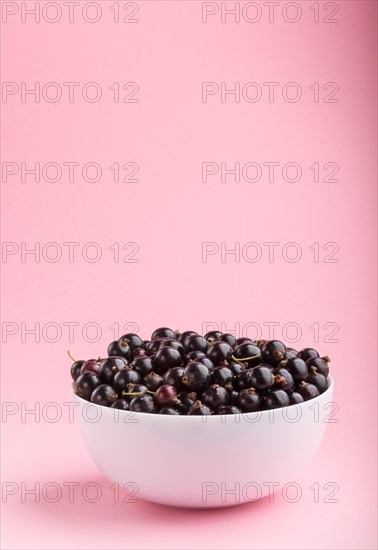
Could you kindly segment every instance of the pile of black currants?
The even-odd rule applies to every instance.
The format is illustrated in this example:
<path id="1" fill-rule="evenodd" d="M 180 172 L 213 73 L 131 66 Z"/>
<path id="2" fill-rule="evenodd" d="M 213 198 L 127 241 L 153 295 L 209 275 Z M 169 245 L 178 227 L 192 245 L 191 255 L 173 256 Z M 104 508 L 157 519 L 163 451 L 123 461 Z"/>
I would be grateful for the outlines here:
<path id="1" fill-rule="evenodd" d="M 80 397 L 95 404 L 135 412 L 175 415 L 193 415 L 234 414 L 279 408 L 297 404 L 316 397 L 328 388 L 329 357 L 320 357 L 316 349 L 306 348 L 298 352 L 277 340 L 253 340 L 246 338 L 236 338 L 230 334 L 212 331 L 202 336 L 193 331 L 180 332 L 165 328 L 159 328 L 152 333 L 151 340 L 143 340 L 136 334 L 126 334 L 109 345 L 107 358 L 75 361 L 71 367 L 71 375 L 74 381 L 74 391 Z"/>

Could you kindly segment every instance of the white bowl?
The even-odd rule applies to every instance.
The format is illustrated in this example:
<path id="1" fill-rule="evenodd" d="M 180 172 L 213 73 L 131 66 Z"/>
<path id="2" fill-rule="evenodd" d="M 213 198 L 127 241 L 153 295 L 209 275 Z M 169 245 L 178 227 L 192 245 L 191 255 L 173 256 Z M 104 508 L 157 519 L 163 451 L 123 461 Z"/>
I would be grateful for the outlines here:
<path id="1" fill-rule="evenodd" d="M 143 499 L 162 504 L 182 507 L 211 508 L 232 506 L 256 500 L 283 489 L 286 484 L 295 483 L 301 470 L 306 467 L 319 447 L 332 412 L 333 380 L 329 377 L 330 382 L 327 390 L 316 398 L 298 405 L 257 413 L 217 416 L 175 416 L 141 413 L 133 413 L 92 404 L 73 394 L 79 405 L 76 412 L 84 442 L 93 460 L 107 478 L 133 494 L 133 499 Z M 285 487 L 295 493 L 294 485 Z"/>

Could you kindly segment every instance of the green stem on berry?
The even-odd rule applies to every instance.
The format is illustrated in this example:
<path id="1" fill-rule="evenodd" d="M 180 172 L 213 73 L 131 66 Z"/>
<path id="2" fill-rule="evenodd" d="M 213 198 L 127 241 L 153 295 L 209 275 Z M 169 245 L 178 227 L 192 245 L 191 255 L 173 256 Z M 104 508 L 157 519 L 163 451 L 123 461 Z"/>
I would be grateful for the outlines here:
<path id="1" fill-rule="evenodd" d="M 259 355 L 251 356 L 253 357 L 239 358 L 239 359 L 234 357 L 232 354 L 231 359 L 237 362 L 242 362 L 246 361 L 260 357 L 261 359 L 261 354 L 257 354 Z"/>
<path id="2" fill-rule="evenodd" d="M 77 361 L 72 357 L 72 356 L 68 350 L 67 353 L 67 354 L 72 361 L 75 362 Z"/>

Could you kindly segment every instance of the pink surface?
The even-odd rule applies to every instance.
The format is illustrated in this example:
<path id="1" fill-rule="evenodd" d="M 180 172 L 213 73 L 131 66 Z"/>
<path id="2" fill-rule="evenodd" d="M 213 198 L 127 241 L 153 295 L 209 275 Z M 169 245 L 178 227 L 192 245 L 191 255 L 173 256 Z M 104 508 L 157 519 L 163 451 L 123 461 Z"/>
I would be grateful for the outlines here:
<path id="1" fill-rule="evenodd" d="M 114 2 L 80 3 L 70 23 L 66 7 L 59 21 L 52 23 L 57 3 L 39 3 L 40 23 L 23 12 L 35 2 L 2 2 L 2 81 L 8 83 L 2 98 L 2 166 L 3 314 L 2 399 L 15 414 L 2 417 L 3 547 L 8 549 L 229 548 L 376 549 L 376 452 L 375 433 L 376 375 L 375 312 L 376 242 L 374 229 L 376 218 L 376 2 L 300 3 L 301 13 L 296 24 L 284 20 L 297 17 L 295 3 L 280 2 L 269 23 L 269 8 L 260 2 L 261 20 L 251 24 L 245 19 L 259 16 L 254 5 L 236 22 L 229 16 L 221 22 L 221 9 L 202 23 L 202 9 L 216 10 L 217 3 L 145 1 L 127 6 L 119 1 L 120 22 L 114 22 Z M 312 344 L 331 357 L 339 410 L 310 469 L 294 481 L 301 485 L 302 497 L 295 503 L 276 494 L 273 504 L 266 500 L 222 511 L 197 512 L 166 508 L 143 502 L 120 502 L 89 458 L 63 403 L 69 401 L 68 347 L 77 358 L 104 355 L 108 341 L 135 325 L 146 338 L 157 325 L 203 331 L 211 323 L 241 334 L 268 333 L 268 323 L 276 323 L 276 338 L 292 338 L 294 348 Z M 255 162 L 263 169 L 260 181 L 221 180 L 221 162 L 229 167 Z M 303 175 L 298 182 L 286 182 L 280 170 L 270 182 L 265 162 L 299 163 Z M 219 93 L 202 98 L 202 81 L 229 88 L 240 82 L 241 100 Z M 96 504 L 81 496 L 87 482 L 97 482 L 103 491 Z M 28 169 L 38 161 L 41 165 L 41 180 L 21 176 L 22 162 Z M 55 496 L 41 491 L 45 483 L 56 483 L 63 494 L 58 502 L 47 502 Z M 216 163 L 220 171 L 202 182 L 202 163 Z M 41 98 L 21 94 L 22 81 L 28 89 L 40 82 Z M 41 502 L 21 492 L 40 482 Z M 114 163 L 130 163 L 118 182 L 114 181 Z M 38 403 L 42 414 L 23 418 L 22 409 Z M 62 171 L 61 181 L 53 182 L 53 168 L 42 166 L 55 162 Z M 51 423 L 54 411 L 42 407 L 55 402 L 63 417 Z M 258 83 L 263 95 L 258 102 L 249 101 L 255 89 L 250 82 Z M 91 162 L 100 166 L 103 174 L 96 183 L 94 169 L 81 167 Z M 77 482 L 79 492 L 71 499 L 65 482 Z M 70 161 L 81 164 L 69 182 L 67 165 Z M 122 181 L 138 164 L 137 182 Z M 37 244 L 41 247 L 40 258 L 23 253 Z M 303 96 L 295 103 L 283 98 L 290 97 L 300 87 Z M 313 182 L 315 162 L 320 163 L 320 182 Z M 121 101 L 114 102 L 115 82 L 120 82 Z M 159 472 L 159 458 L 151 451 L 151 464 Z M 70 103 L 67 82 L 77 82 Z M 338 166 L 336 181 L 323 181 Z M 98 89 L 103 93 L 97 102 L 88 101 Z M 268 82 L 277 82 L 270 102 Z M 223 253 L 240 246 L 239 257 Z M 303 253 L 296 263 L 289 261 L 297 250 Z M 55 90 L 63 94 L 57 102 L 50 101 Z M 278 243 L 270 260 L 268 243 Z M 319 483 L 319 503 L 314 497 L 314 483 Z M 319 5 L 319 23 L 314 21 L 314 6 Z M 78 243 L 71 257 L 67 243 Z M 122 17 L 138 19 L 135 23 L 122 23 Z M 256 251 L 262 251 L 259 261 L 251 261 Z M 316 81 L 320 90 L 319 103 L 315 99 Z M 241 459 L 235 449 L 235 468 Z M 125 104 L 123 97 L 140 100 Z M 102 252 L 97 262 L 87 261 Z"/>

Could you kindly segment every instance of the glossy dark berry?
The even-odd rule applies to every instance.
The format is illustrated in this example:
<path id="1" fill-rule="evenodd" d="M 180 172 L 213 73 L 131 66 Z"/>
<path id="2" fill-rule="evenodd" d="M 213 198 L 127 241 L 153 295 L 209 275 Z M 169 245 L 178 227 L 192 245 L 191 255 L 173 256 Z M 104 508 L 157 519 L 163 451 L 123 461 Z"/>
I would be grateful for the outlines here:
<path id="1" fill-rule="evenodd" d="M 208 347 L 208 343 L 205 338 L 199 335 L 189 335 L 185 340 L 184 344 L 185 352 L 187 353 L 193 351 L 201 351 L 205 353 L 206 353 Z"/>
<path id="2" fill-rule="evenodd" d="M 214 330 L 215 331 L 210 331 L 205 334 L 204 337 L 207 341 L 210 344 L 214 342 L 219 339 L 222 335 L 222 332 Z"/>
<path id="3" fill-rule="evenodd" d="M 172 415 L 180 415 L 180 412 L 176 409 L 172 407 L 163 407 L 159 410 L 159 414 Z"/>
<path id="4" fill-rule="evenodd" d="M 229 367 L 222 366 L 214 368 L 211 372 L 211 384 L 217 384 L 224 387 L 228 389 L 232 389 L 233 376 L 234 376 L 232 371 Z"/>
<path id="5" fill-rule="evenodd" d="M 300 382 L 306 378 L 308 374 L 308 368 L 306 362 L 302 359 L 298 357 L 292 357 L 282 361 L 278 366 L 284 368 L 290 372 L 296 382 Z"/>
<path id="6" fill-rule="evenodd" d="M 204 389 L 209 383 L 210 379 L 210 372 L 208 368 L 203 364 L 199 362 L 191 362 L 184 368 L 184 373 L 182 378 L 182 382 L 189 390 L 196 391 Z"/>
<path id="7" fill-rule="evenodd" d="M 319 391 L 317 387 L 315 385 L 307 383 L 308 382 L 302 382 L 297 386 L 296 390 L 303 398 L 306 401 L 313 398 L 317 397 L 319 395 Z"/>
<path id="8" fill-rule="evenodd" d="M 262 361 L 270 364 L 274 366 L 278 365 L 286 356 L 286 349 L 285 345 L 281 342 L 277 340 L 272 340 L 267 342 L 261 349 L 261 353 Z"/>
<path id="9" fill-rule="evenodd" d="M 141 355 L 141 356 L 136 357 L 133 361 L 131 365 L 134 370 L 143 378 L 148 374 L 154 370 L 154 359 L 150 357 L 145 355 Z"/>
<path id="10" fill-rule="evenodd" d="M 247 364 L 249 368 L 257 365 L 262 362 L 261 359 L 261 352 L 259 348 L 253 344 L 248 343 L 244 343 L 237 346 L 233 351 L 232 358 Z"/>
<path id="11" fill-rule="evenodd" d="M 197 400 L 190 409 L 188 413 L 188 415 L 209 415 L 213 414 L 211 409 L 206 405 L 204 404 L 199 400 Z"/>
<path id="12" fill-rule="evenodd" d="M 134 349 L 133 350 L 133 356 L 134 358 L 141 357 L 145 357 L 147 356 L 147 352 L 144 347 L 138 347 Z"/>
<path id="13" fill-rule="evenodd" d="M 237 346 L 237 342 L 236 338 L 233 335 L 226 333 L 224 334 L 223 334 L 219 337 L 218 341 L 223 341 L 227 343 L 233 348 Z"/>
<path id="14" fill-rule="evenodd" d="M 98 405 L 106 406 L 110 406 L 118 399 L 118 395 L 113 387 L 107 384 L 101 384 L 94 389 L 91 395 L 91 402 Z"/>
<path id="15" fill-rule="evenodd" d="M 192 392 L 188 393 L 186 392 L 181 392 L 178 394 L 178 398 L 180 402 L 176 407 L 183 414 L 187 414 L 194 403 L 197 399 L 197 395 L 196 392 Z"/>
<path id="16" fill-rule="evenodd" d="M 213 370 L 215 365 L 214 364 L 207 356 L 203 357 L 199 357 L 196 361 L 197 362 L 199 362 L 206 366 L 209 370 L 210 371 L 212 371 Z"/>
<path id="17" fill-rule="evenodd" d="M 97 374 L 99 373 L 100 366 L 103 360 L 104 359 L 98 358 L 100 359 L 92 359 L 85 361 L 81 368 L 81 374 L 83 374 L 86 372 L 93 372 Z"/>
<path id="18" fill-rule="evenodd" d="M 327 379 L 325 376 L 318 372 L 310 372 L 306 380 L 307 383 L 312 384 L 319 390 L 319 393 L 322 393 L 327 389 L 328 385 Z"/>
<path id="19" fill-rule="evenodd" d="M 118 357 L 113 356 L 106 359 L 101 362 L 99 370 L 99 375 L 102 381 L 107 384 L 112 384 L 116 373 L 126 368 L 128 361 L 122 357 Z"/>
<path id="20" fill-rule="evenodd" d="M 162 347 L 156 353 L 154 362 L 155 364 L 155 369 L 158 373 L 163 374 L 168 370 L 172 368 L 181 366 L 183 362 L 181 353 L 178 350 L 171 347 Z"/>
<path id="21" fill-rule="evenodd" d="M 164 378 L 155 372 L 153 371 L 143 378 L 143 384 L 151 391 L 156 391 L 158 387 L 159 387 L 164 384 Z"/>
<path id="22" fill-rule="evenodd" d="M 128 384 L 138 384 L 141 382 L 141 378 L 139 374 L 134 370 L 130 367 L 126 367 L 115 374 L 113 382 L 113 385 L 116 391 L 120 393 L 127 391 Z"/>
<path id="23" fill-rule="evenodd" d="M 221 341 L 217 341 L 210 345 L 207 353 L 207 357 L 217 366 L 226 364 L 231 357 L 233 350 L 231 346 L 226 342 Z"/>
<path id="24" fill-rule="evenodd" d="M 300 403 L 304 402 L 304 400 L 301 394 L 297 392 L 293 391 L 294 392 L 291 392 L 289 396 L 290 398 L 290 405 L 300 404 Z"/>
<path id="25" fill-rule="evenodd" d="M 178 393 L 176 388 L 172 385 L 164 384 L 157 389 L 154 397 L 157 404 L 161 406 L 169 405 L 173 405 L 179 403 L 179 401 L 177 397 Z"/>
<path id="26" fill-rule="evenodd" d="M 203 358 L 206 357 L 205 353 L 201 351 L 193 350 L 195 351 L 192 351 L 187 354 L 186 355 L 184 359 L 186 364 L 190 361 L 195 361 Z"/>
<path id="27" fill-rule="evenodd" d="M 173 338 L 175 338 L 175 333 L 172 329 L 164 327 L 162 327 L 157 329 L 152 333 L 151 337 L 151 341 L 164 337 Z"/>
<path id="28" fill-rule="evenodd" d="M 198 335 L 198 333 L 194 331 L 186 331 L 179 335 L 178 340 L 180 343 L 184 344 L 185 341 L 188 336 L 194 335 Z"/>
<path id="29" fill-rule="evenodd" d="M 175 367 L 171 369 L 170 369 L 164 373 L 163 377 L 164 381 L 164 383 L 169 385 L 173 385 L 180 390 L 184 387 L 181 380 L 184 374 L 184 368 L 182 367 Z"/>
<path id="30" fill-rule="evenodd" d="M 118 399 L 111 404 L 111 408 L 114 408 L 122 410 L 129 410 L 129 404 L 126 399 Z"/>
<path id="31" fill-rule="evenodd" d="M 101 384 L 101 380 L 99 376 L 93 372 L 87 372 L 80 375 L 75 382 L 74 387 L 75 394 L 82 398 L 86 400 L 90 400 L 91 395 L 94 389 Z"/>
<path id="32" fill-rule="evenodd" d="M 272 409 L 284 407 L 289 406 L 290 402 L 289 396 L 287 392 L 281 389 L 272 389 L 267 392 L 264 399 L 264 404 L 266 409 Z"/>
<path id="33" fill-rule="evenodd" d="M 246 367 L 245 366 L 242 362 L 239 362 L 229 361 L 227 367 L 232 371 L 233 375 L 236 375 L 243 371 Z"/>
<path id="34" fill-rule="evenodd" d="M 235 375 L 232 384 L 234 389 L 238 391 L 252 387 L 252 381 L 253 369 L 248 368 L 239 373 L 240 374 Z"/>
<path id="35" fill-rule="evenodd" d="M 311 358 L 306 361 L 306 363 L 309 369 L 314 373 L 314 369 L 319 373 L 326 377 L 328 376 L 329 372 L 329 368 L 328 364 L 330 361 L 329 357 L 314 357 L 316 358 Z"/>
<path id="36" fill-rule="evenodd" d="M 215 384 L 203 391 L 201 398 L 202 403 L 203 403 L 209 407 L 214 410 L 221 406 L 229 404 L 230 398 L 229 394 L 225 388 L 219 385 Z"/>
<path id="37" fill-rule="evenodd" d="M 151 413 L 155 412 L 155 405 L 152 397 L 147 394 L 142 394 L 144 395 L 134 397 L 131 401 L 129 407 L 131 411 L 136 412 Z"/>
<path id="38" fill-rule="evenodd" d="M 253 368 L 250 377 L 251 385 L 255 388 L 259 390 L 266 390 L 272 387 L 275 379 L 271 369 L 263 366 L 258 366 Z"/>
<path id="39" fill-rule="evenodd" d="M 257 411 L 260 407 L 261 403 L 261 399 L 259 395 L 255 389 L 251 387 L 251 388 L 241 390 L 235 402 L 236 406 L 237 406 L 244 412 L 253 412 Z"/>
<path id="40" fill-rule="evenodd" d="M 286 391 L 291 390 L 294 386 L 294 379 L 290 372 L 284 368 L 278 368 L 273 371 L 274 377 L 274 388 L 278 389 L 282 389 Z"/>
<path id="41" fill-rule="evenodd" d="M 81 368 L 85 365 L 86 361 L 82 360 L 80 360 L 73 363 L 70 370 L 71 376 L 74 381 L 80 376 L 81 372 Z"/>
<path id="42" fill-rule="evenodd" d="M 225 415 L 238 414 L 242 413 L 242 410 L 238 407 L 234 405 L 226 405 L 228 406 L 223 406 L 219 408 L 216 414 L 220 415 L 223 414 Z"/>
<path id="43" fill-rule="evenodd" d="M 252 339 L 245 337 L 241 337 L 236 339 L 236 344 L 239 345 L 246 343 L 253 344 L 253 343 Z"/>
<path id="44" fill-rule="evenodd" d="M 108 347 L 107 352 L 109 357 L 114 356 L 123 357 L 127 359 L 131 359 L 132 356 L 132 352 L 130 347 L 127 343 L 122 341 L 123 340 L 119 340 L 111 343 Z"/>
<path id="45" fill-rule="evenodd" d="M 173 348 L 177 350 L 182 354 L 180 355 L 184 355 L 185 352 L 183 344 L 178 341 L 179 340 L 174 339 L 166 338 L 163 342 L 159 349 L 161 349 L 163 347 L 168 347 Z"/>
<path id="46" fill-rule="evenodd" d="M 297 353 L 297 357 L 298 357 L 306 361 L 309 359 L 319 357 L 319 354 L 315 349 L 311 348 L 304 348 Z"/>
<path id="47" fill-rule="evenodd" d="M 136 334 L 132 333 L 128 333 L 124 335 L 118 340 L 122 341 L 130 347 L 133 352 L 137 348 L 143 347 L 143 342 L 141 338 Z"/>

